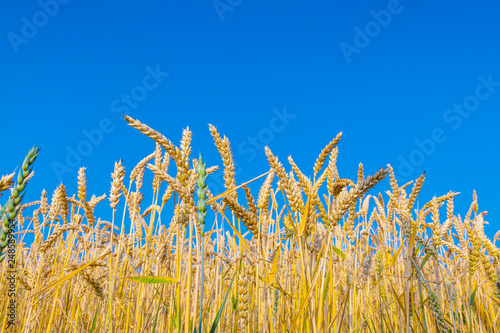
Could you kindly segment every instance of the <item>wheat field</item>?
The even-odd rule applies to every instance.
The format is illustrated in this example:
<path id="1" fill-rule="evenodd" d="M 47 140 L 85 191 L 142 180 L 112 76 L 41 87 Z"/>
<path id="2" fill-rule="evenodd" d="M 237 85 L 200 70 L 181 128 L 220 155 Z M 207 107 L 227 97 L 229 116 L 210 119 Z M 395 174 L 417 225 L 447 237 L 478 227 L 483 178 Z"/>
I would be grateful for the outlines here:
<path id="1" fill-rule="evenodd" d="M 21 240 L 15 244 L 15 282 L 16 318 L 14 324 L 8 320 L 9 286 L 2 283 L 1 332 L 393 332 L 499 332 L 500 296 L 499 267 L 500 251 L 483 230 L 486 212 L 480 211 L 475 191 L 469 209 L 461 215 L 455 212 L 453 200 L 457 194 L 451 191 L 424 204 L 417 200 L 426 175 L 404 185 L 398 184 L 391 165 L 367 175 L 360 163 L 356 179 L 341 178 L 336 166 L 342 132 L 320 151 L 312 172 L 303 173 L 290 156 L 286 168 L 267 146 L 265 151 L 270 171 L 251 180 L 236 181 L 234 163 L 229 140 L 210 125 L 209 129 L 221 158 L 225 193 L 212 193 L 206 182 L 218 168 L 191 156 L 191 131 L 185 129 L 179 146 L 139 120 L 124 116 L 129 125 L 156 142 L 156 148 L 127 173 L 121 161 L 115 163 L 109 193 L 94 196 L 87 193 L 86 168 L 78 171 L 78 192 L 71 195 L 62 183 L 50 194 L 44 190 L 38 202 L 21 202 L 26 185 L 33 174 L 31 168 L 38 151 L 30 151 L 17 179 L 13 173 L 0 178 L 0 191 L 10 200 L 2 208 L 2 243 L 10 234 Z M 109 221 L 100 218 L 95 212 L 97 205 L 109 208 Z M 2 260 L 1 281 L 9 279 L 9 260 Z M 252 193 L 248 184 L 261 184 L 259 193 Z M 28 247 L 22 239 L 33 233 L 34 240 Z M 144 184 L 144 173 L 151 173 L 152 184 Z M 152 187 L 152 197 L 144 196 L 145 185 Z M 379 184 L 386 177 L 391 181 L 388 189 Z M 374 188 L 382 192 L 369 194 Z"/>

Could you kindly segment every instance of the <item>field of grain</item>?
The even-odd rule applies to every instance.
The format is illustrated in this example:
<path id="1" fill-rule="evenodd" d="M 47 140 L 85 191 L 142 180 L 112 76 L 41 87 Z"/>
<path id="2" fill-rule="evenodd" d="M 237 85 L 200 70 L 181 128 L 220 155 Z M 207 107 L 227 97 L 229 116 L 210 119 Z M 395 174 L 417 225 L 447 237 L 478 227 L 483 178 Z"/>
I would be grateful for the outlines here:
<path id="1" fill-rule="evenodd" d="M 205 165 L 200 158 L 191 157 L 191 132 L 185 129 L 179 146 L 140 121 L 124 116 L 130 125 L 156 142 L 156 149 L 128 172 L 120 162 L 115 162 L 109 193 L 98 196 L 88 194 L 85 167 L 78 171 L 78 193 L 68 193 L 62 184 L 51 193 L 43 192 L 39 201 L 21 202 L 36 163 L 37 149 L 31 150 L 18 174 L 6 174 L 0 181 L 1 200 L 7 201 L 0 210 L 2 251 L 1 281 L 9 281 L 8 239 L 10 235 L 21 239 L 31 232 L 35 240 L 27 246 L 22 240 L 15 245 L 16 267 L 15 281 L 16 319 L 12 325 L 8 318 L 9 284 L 2 284 L 1 332 L 191 332 L 237 332 L 499 332 L 500 284 L 498 277 L 500 251 L 483 230 L 485 212 L 480 212 L 475 192 L 469 210 L 460 214 L 454 211 L 454 192 L 447 193 L 423 204 L 416 199 L 424 183 L 424 175 L 404 185 L 397 183 L 392 167 L 366 172 L 360 163 L 357 179 L 342 178 L 336 167 L 341 132 L 320 152 L 312 171 L 302 172 L 289 156 L 286 168 L 268 147 L 265 151 L 270 168 L 267 173 L 245 183 L 237 183 L 229 140 L 213 127 L 209 128 L 221 158 L 226 192 L 212 193 L 206 181 L 219 167 Z M 145 172 L 153 174 L 152 198 L 143 194 Z M 111 220 L 102 220 L 95 212 L 96 205 L 109 207 Z M 377 184 L 387 177 L 391 180 L 389 189 Z M 249 185 L 261 184 L 259 193 L 251 193 Z"/>

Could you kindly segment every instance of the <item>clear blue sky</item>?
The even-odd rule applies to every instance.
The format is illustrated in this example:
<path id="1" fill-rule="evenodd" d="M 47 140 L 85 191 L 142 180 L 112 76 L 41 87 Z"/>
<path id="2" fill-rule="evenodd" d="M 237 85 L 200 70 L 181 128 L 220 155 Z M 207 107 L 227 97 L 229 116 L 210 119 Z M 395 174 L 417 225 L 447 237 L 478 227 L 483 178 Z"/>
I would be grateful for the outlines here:
<path id="1" fill-rule="evenodd" d="M 430 1 L 254 1 L 228 0 L 195 2 L 177 1 L 130 1 L 26 0 L 4 2 L 0 15 L 0 74 L 3 153 L 0 158 L 1 175 L 9 173 L 20 164 L 25 154 L 34 143 L 43 147 L 35 167 L 36 175 L 29 185 L 26 200 L 36 200 L 44 187 L 51 194 L 60 181 L 66 184 L 70 194 L 75 193 L 78 167 L 86 166 L 90 193 L 102 194 L 108 191 L 114 162 L 122 157 L 128 171 L 154 148 L 154 142 L 127 125 L 118 113 L 123 112 L 148 124 L 178 144 L 183 129 L 188 125 L 193 132 L 193 152 L 196 157 L 201 150 L 209 165 L 221 164 L 208 130 L 208 123 L 213 124 L 231 140 L 235 159 L 238 164 L 237 181 L 244 182 L 268 170 L 263 148 L 266 143 L 283 163 L 290 154 L 305 172 L 309 174 L 320 150 L 341 130 L 344 134 L 340 144 L 339 169 L 341 176 L 355 178 L 358 162 L 364 162 L 366 175 L 390 163 L 395 168 L 401 183 L 416 178 L 425 170 L 427 179 L 420 197 L 421 203 L 451 190 L 462 193 L 456 198 L 456 212 L 464 216 L 471 201 L 473 188 L 477 190 L 480 211 L 488 210 L 486 231 L 491 237 L 499 228 L 500 211 L 496 186 L 499 182 L 500 58 L 500 5 L 493 1 L 435 3 Z M 387 180 L 376 188 L 381 192 L 390 188 Z M 93 135 L 94 143 L 88 143 L 86 134 Z M 217 180 L 208 184 L 217 192 Z"/>

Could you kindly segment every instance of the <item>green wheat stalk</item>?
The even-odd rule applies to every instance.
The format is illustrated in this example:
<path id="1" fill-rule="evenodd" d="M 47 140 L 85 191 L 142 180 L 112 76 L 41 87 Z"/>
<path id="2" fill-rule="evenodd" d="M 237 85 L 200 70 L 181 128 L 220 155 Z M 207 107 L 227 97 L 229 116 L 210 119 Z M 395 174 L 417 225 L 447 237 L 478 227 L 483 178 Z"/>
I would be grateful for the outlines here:
<path id="1" fill-rule="evenodd" d="M 205 220 L 207 213 L 206 205 L 208 199 L 206 194 L 207 190 L 206 180 L 207 176 L 206 171 L 206 166 L 202 159 L 201 152 L 199 158 L 196 170 L 197 170 L 198 178 L 197 183 L 198 187 L 197 191 L 198 201 L 197 209 L 198 207 L 198 221 L 200 225 L 201 233 L 201 275 L 200 298 L 200 303 L 199 324 L 198 333 L 201 333 L 202 324 L 203 304 L 203 290 L 204 268 L 204 240 Z"/>

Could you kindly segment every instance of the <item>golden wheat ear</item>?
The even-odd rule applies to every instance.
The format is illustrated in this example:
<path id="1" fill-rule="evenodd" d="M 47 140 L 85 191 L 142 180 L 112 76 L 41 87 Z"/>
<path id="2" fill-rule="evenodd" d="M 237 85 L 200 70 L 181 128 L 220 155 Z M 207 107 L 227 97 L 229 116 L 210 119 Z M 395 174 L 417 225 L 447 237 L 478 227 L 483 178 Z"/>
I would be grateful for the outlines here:
<path id="1" fill-rule="evenodd" d="M 12 180 L 15 174 L 15 172 L 12 173 L 7 175 L 2 176 L 0 179 L 0 197 L 3 195 L 2 192 L 8 190 L 14 183 L 14 181 Z"/>
<path id="2" fill-rule="evenodd" d="M 230 143 L 227 137 L 222 138 L 217 130 L 213 125 L 209 124 L 209 129 L 212 136 L 217 149 L 222 159 L 224 168 L 224 176 L 223 176 L 225 188 L 229 190 L 230 189 L 236 187 L 235 172 L 235 166 L 231 150 Z M 233 200 L 237 202 L 237 196 L 236 192 L 232 192 L 230 195 Z"/>
<path id="3" fill-rule="evenodd" d="M 126 115 L 122 115 L 124 119 L 128 122 L 130 126 L 138 130 L 156 142 L 166 150 L 174 160 L 178 164 L 182 163 L 181 150 L 178 148 L 169 140 L 164 136 L 155 130 L 145 124 L 141 123 L 140 121 L 132 118 Z"/>
<path id="4" fill-rule="evenodd" d="M 335 146 L 340 142 L 342 136 L 342 132 L 340 132 L 336 137 L 331 140 L 328 144 L 320 153 L 317 159 L 316 160 L 313 170 L 314 174 L 314 178 L 316 178 L 317 173 L 323 168 L 323 165 L 327 157 Z"/>

